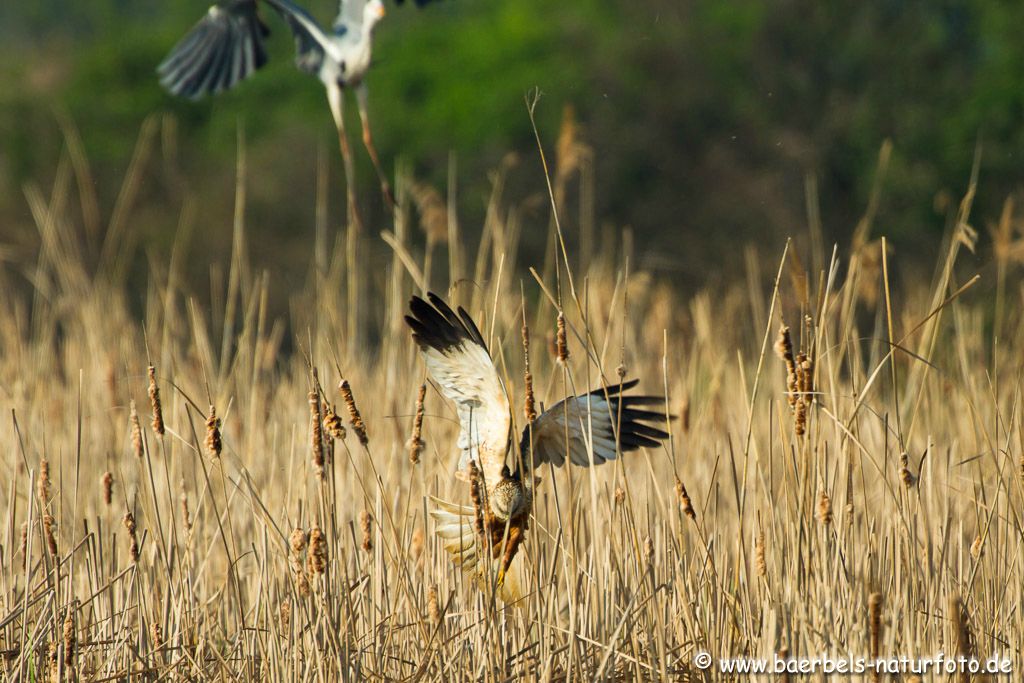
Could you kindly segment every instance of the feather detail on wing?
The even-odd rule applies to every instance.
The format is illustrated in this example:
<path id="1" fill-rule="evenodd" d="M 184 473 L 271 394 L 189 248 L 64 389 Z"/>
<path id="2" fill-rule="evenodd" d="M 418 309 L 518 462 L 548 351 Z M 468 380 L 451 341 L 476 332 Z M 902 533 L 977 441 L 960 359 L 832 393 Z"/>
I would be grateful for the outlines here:
<path id="1" fill-rule="evenodd" d="M 264 65 L 267 59 L 263 39 L 270 33 L 258 16 L 255 0 L 234 0 L 221 6 L 215 5 L 176 45 L 158 68 L 161 84 L 172 94 L 195 99 L 208 94 L 213 94 L 229 89 Z"/>
<path id="2" fill-rule="evenodd" d="M 459 447 L 462 452 L 458 470 L 465 472 L 471 460 L 477 461 L 489 489 L 500 480 L 510 442 L 511 415 L 507 395 L 480 332 L 467 312 L 460 307 L 457 313 L 432 292 L 428 296 L 429 302 L 414 296 L 410 303 L 410 314 L 406 320 L 420 349 L 430 376 L 436 382 L 444 396 L 456 404 L 460 425 Z"/>
<path id="3" fill-rule="evenodd" d="M 535 467 L 547 461 L 560 467 L 568 455 L 572 463 L 581 466 L 598 465 L 616 458 L 619 452 L 628 452 L 643 447 L 654 447 L 669 436 L 666 431 L 651 424 L 665 424 L 666 413 L 644 409 L 645 406 L 656 406 L 663 403 L 664 399 L 656 396 L 626 396 L 623 392 L 636 386 L 638 379 L 627 382 L 563 400 L 544 412 L 523 433 L 520 446 L 524 461 L 529 462 L 532 444 L 532 462 Z"/>
<path id="4" fill-rule="evenodd" d="M 437 507 L 429 512 L 435 523 L 435 533 L 440 538 L 445 549 L 451 556 L 454 563 L 462 568 L 463 572 L 473 576 L 481 590 L 487 590 L 489 580 L 498 573 L 501 562 L 500 557 L 489 560 L 487 550 L 480 551 L 479 544 L 483 538 L 476 533 L 476 513 L 473 507 L 453 504 L 430 496 L 431 503 Z M 520 551 L 513 559 L 502 580 L 498 585 L 500 598 L 507 604 L 519 601 L 523 596 L 524 575 L 522 568 L 524 554 Z"/>

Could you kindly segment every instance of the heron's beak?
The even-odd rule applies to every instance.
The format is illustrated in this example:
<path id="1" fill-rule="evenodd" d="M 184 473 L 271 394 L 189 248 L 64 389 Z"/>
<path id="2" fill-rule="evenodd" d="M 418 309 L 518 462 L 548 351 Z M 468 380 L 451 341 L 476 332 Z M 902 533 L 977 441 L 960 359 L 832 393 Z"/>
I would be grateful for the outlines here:
<path id="1" fill-rule="evenodd" d="M 378 4 L 377 19 L 382 18 L 386 15 L 386 11 L 385 7 L 383 3 Z"/>

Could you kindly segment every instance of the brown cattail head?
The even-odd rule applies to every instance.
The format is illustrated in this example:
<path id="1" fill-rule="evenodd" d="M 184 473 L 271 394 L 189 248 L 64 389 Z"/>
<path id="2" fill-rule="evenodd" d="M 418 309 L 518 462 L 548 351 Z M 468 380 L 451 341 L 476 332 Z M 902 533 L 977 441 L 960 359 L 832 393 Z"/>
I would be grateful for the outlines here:
<path id="1" fill-rule="evenodd" d="M 908 452 L 903 452 L 900 456 L 901 467 L 900 472 L 900 477 L 906 489 L 914 488 L 917 483 L 917 478 L 910 469 L 909 456 Z"/>
<path id="2" fill-rule="evenodd" d="M 24 570 L 26 567 L 28 548 L 28 542 L 29 526 L 28 522 L 24 522 L 21 526 L 20 548 L 22 559 L 22 569 Z"/>
<path id="3" fill-rule="evenodd" d="M 325 535 L 319 526 L 314 526 L 311 530 L 309 536 L 309 549 L 307 557 L 307 568 L 310 575 L 322 575 L 326 571 L 327 561 L 327 543 Z"/>
<path id="4" fill-rule="evenodd" d="M 984 554 L 983 543 L 981 535 L 977 535 L 972 543 L 970 547 L 970 554 L 975 560 L 979 560 L 982 556 Z"/>
<path id="5" fill-rule="evenodd" d="M 156 379 L 156 371 L 154 366 L 149 366 L 147 371 L 149 380 L 148 394 L 150 400 L 152 415 L 152 427 L 155 433 L 161 436 L 165 434 L 165 429 L 162 411 L 162 405 L 159 388 Z"/>
<path id="6" fill-rule="evenodd" d="M 966 612 L 959 594 L 953 593 L 949 599 L 949 615 L 954 631 L 957 654 L 964 657 L 972 655 L 972 636 Z M 960 675 L 962 680 L 967 681 L 966 671 Z"/>
<path id="7" fill-rule="evenodd" d="M 210 405 L 208 417 L 206 423 L 207 430 L 206 443 L 207 450 L 215 461 L 220 459 L 222 449 L 222 441 L 220 429 L 221 421 L 219 417 L 217 417 L 215 407 Z"/>
<path id="8" fill-rule="evenodd" d="M 49 552 L 51 556 L 56 557 L 58 553 L 58 549 L 56 539 L 54 528 L 55 524 L 55 520 L 53 516 L 47 514 L 43 516 L 43 524 L 47 546 Z"/>
<path id="9" fill-rule="evenodd" d="M 760 577 L 767 578 L 766 541 L 765 534 L 759 523 L 759 527 L 755 543 L 755 552 L 757 572 Z"/>
<path id="10" fill-rule="evenodd" d="M 291 611 L 292 613 L 291 602 L 289 599 L 284 599 L 281 603 L 279 609 L 279 616 L 280 630 L 284 633 L 289 632 L 291 623 Z"/>
<path id="11" fill-rule="evenodd" d="M 791 407 L 795 407 L 797 400 L 797 394 L 798 388 L 796 368 L 793 352 L 793 347 L 789 327 L 782 323 L 774 348 L 779 357 L 784 361 L 787 372 L 787 399 Z"/>
<path id="12" fill-rule="evenodd" d="M 187 490 L 186 492 L 184 479 L 182 479 L 180 483 L 181 492 L 179 497 L 183 527 L 187 535 L 191 534 L 193 526 L 188 503 Z"/>
<path id="13" fill-rule="evenodd" d="M 832 524 L 833 518 L 832 502 L 830 496 L 823 490 L 819 491 L 818 510 L 818 516 L 819 520 L 823 525 L 828 526 Z"/>
<path id="14" fill-rule="evenodd" d="M 690 403 L 688 395 L 684 395 L 680 407 L 679 416 L 680 414 L 680 426 L 684 435 L 689 433 L 691 416 L 690 413 Z"/>
<path id="15" fill-rule="evenodd" d="M 348 381 L 343 379 L 339 384 L 339 390 L 346 405 L 349 415 L 349 421 L 360 442 L 364 447 L 368 445 L 368 437 L 365 425 L 363 421 L 360 413 L 356 405 L 352 391 Z"/>
<path id="16" fill-rule="evenodd" d="M 678 476 L 676 478 L 675 488 L 682 512 L 692 520 L 696 521 L 696 514 L 685 486 Z"/>
<path id="17" fill-rule="evenodd" d="M 483 535 L 485 531 L 484 520 L 485 501 L 484 500 L 484 489 L 481 473 L 477 466 L 475 461 L 471 459 L 468 464 L 468 472 L 470 484 L 471 499 L 473 503 L 475 514 L 475 527 L 477 534 Z"/>
<path id="18" fill-rule="evenodd" d="M 557 360 L 563 364 L 567 362 L 570 355 L 567 344 L 566 323 L 564 313 L 559 311 L 557 319 L 556 344 L 556 352 Z"/>
<path id="19" fill-rule="evenodd" d="M 436 587 L 431 586 L 428 592 L 428 612 L 432 623 L 437 626 L 441 625 L 442 621 L 442 616 L 439 604 L 438 595 Z"/>
<path id="20" fill-rule="evenodd" d="M 883 603 L 883 595 L 879 592 L 875 592 L 869 595 L 868 606 L 870 649 L 869 653 L 872 659 L 877 659 L 880 654 L 881 628 L 881 614 Z"/>
<path id="21" fill-rule="evenodd" d="M 159 650 L 163 647 L 164 643 L 163 630 L 160 624 L 154 621 L 150 626 L 150 635 L 152 643 L 152 650 Z"/>
<path id="22" fill-rule="evenodd" d="M 623 488 L 619 486 L 617 486 L 614 493 L 614 500 L 616 507 L 620 506 L 624 503 L 625 499 L 625 492 Z"/>
<path id="23" fill-rule="evenodd" d="M 323 423 L 325 432 L 334 440 L 343 440 L 347 437 L 347 432 L 340 417 L 335 411 L 334 407 L 329 403 L 325 401 L 324 408 L 324 418 Z"/>
<path id="24" fill-rule="evenodd" d="M 529 329 L 525 321 L 525 309 L 524 312 L 524 321 L 521 330 L 525 361 L 524 381 L 525 387 L 524 414 L 527 424 L 531 424 L 537 417 L 533 381 L 533 377 L 530 368 L 530 340 Z"/>
<path id="25" fill-rule="evenodd" d="M 314 390 L 309 393 L 308 398 L 310 409 L 311 439 L 312 455 L 314 471 L 319 479 L 324 479 L 324 449 L 321 414 L 321 405 L 318 391 Z"/>
<path id="26" fill-rule="evenodd" d="M 103 498 L 105 505 L 110 506 L 112 503 L 112 496 L 114 480 L 111 472 L 107 471 L 102 475 Z"/>
<path id="27" fill-rule="evenodd" d="M 644 550 L 645 558 L 648 564 L 653 564 L 655 556 L 655 545 L 652 538 L 650 536 L 646 536 L 644 543 Z"/>
<path id="28" fill-rule="evenodd" d="M 302 528 L 294 528 L 289 537 L 289 565 L 295 577 L 298 591 L 301 597 L 307 597 L 310 593 L 310 585 L 303 564 L 303 554 L 307 546 L 309 539 L 309 535 Z"/>
<path id="29" fill-rule="evenodd" d="M 139 417 L 136 408 L 134 400 L 130 401 L 130 430 L 132 450 L 136 458 L 142 459 L 144 455 L 144 447 Z"/>
<path id="30" fill-rule="evenodd" d="M 74 601 L 65 611 L 65 617 L 63 621 L 63 630 L 64 651 L 65 669 L 71 669 L 74 665 L 74 659 L 77 647 L 77 640 L 75 624 L 75 611 L 78 605 Z"/>
<path id="31" fill-rule="evenodd" d="M 373 548 L 372 523 L 373 519 L 370 513 L 365 509 L 360 511 L 359 518 L 360 527 L 362 534 L 361 548 L 366 552 L 372 552 Z"/>
<path id="32" fill-rule="evenodd" d="M 41 505 L 44 507 L 49 503 L 51 496 L 51 487 L 49 461 L 44 457 L 40 462 L 39 471 L 39 478 L 37 484 L 37 490 Z"/>
<path id="33" fill-rule="evenodd" d="M 409 455 L 410 462 L 415 465 L 419 462 L 420 454 L 425 444 L 422 439 L 422 427 L 424 412 L 424 405 L 426 390 L 426 384 L 421 384 L 418 391 L 416 403 L 412 434 L 406 445 Z"/>
<path id="34" fill-rule="evenodd" d="M 796 399 L 794 418 L 794 429 L 795 433 L 798 437 L 802 437 L 806 432 L 807 410 L 807 405 L 803 398 Z"/>
<path id="35" fill-rule="evenodd" d="M 133 514 L 129 511 L 124 514 L 123 523 L 128 532 L 130 541 L 129 552 L 132 562 L 137 564 L 139 559 L 139 547 L 137 539 L 137 525 Z"/>

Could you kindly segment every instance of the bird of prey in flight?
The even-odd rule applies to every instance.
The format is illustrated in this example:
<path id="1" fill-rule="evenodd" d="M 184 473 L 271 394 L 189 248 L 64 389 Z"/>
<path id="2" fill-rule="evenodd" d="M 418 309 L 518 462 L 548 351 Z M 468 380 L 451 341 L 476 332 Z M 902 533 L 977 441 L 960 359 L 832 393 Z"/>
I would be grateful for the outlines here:
<path id="1" fill-rule="evenodd" d="M 564 399 L 543 412 L 520 434 L 517 458 L 508 396 L 479 329 L 465 309 L 452 310 L 438 295 L 428 293 L 428 301 L 413 296 L 406 319 L 433 381 L 447 399 L 455 403 L 460 423 L 458 476 L 470 480 L 474 507 L 461 506 L 434 499 L 436 530 L 455 563 L 467 571 L 490 570 L 492 561 L 498 562 L 498 581 L 504 601 L 511 602 L 520 596 L 519 578 L 509 571 L 528 530 L 533 501 L 534 471 L 545 462 L 560 467 L 567 459 L 579 466 L 600 465 L 621 453 L 658 445 L 669 433 L 652 424 L 666 423 L 666 413 L 648 409 L 664 403 L 661 397 L 624 394 L 638 383 L 633 380 Z"/>
<path id="2" fill-rule="evenodd" d="M 264 42 L 270 31 L 257 11 L 260 3 L 268 5 L 286 22 L 295 39 L 297 68 L 318 78 L 324 86 L 337 130 L 346 173 L 350 217 L 358 221 L 354 198 L 353 163 L 344 129 L 343 96 L 344 89 L 354 89 L 362 125 L 363 142 L 373 163 L 388 205 L 393 207 L 393 198 L 372 139 L 368 117 L 366 75 L 371 63 L 373 29 L 386 12 L 382 0 L 341 0 L 339 12 L 330 29 L 325 29 L 303 8 L 289 0 L 227 0 L 209 8 L 207 14 L 182 38 L 158 67 L 161 85 L 172 94 L 194 99 L 228 90 L 260 69 L 268 61 Z M 422 6 L 431 0 L 417 0 L 416 4 Z"/>

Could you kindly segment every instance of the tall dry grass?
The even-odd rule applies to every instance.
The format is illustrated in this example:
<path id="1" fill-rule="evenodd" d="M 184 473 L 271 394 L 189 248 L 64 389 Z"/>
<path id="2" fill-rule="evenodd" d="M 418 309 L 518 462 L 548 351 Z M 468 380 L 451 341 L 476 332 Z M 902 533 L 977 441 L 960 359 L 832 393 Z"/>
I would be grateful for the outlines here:
<path id="1" fill-rule="evenodd" d="M 718 680 L 690 664 L 700 649 L 717 655 L 930 654 L 937 652 L 1018 653 L 1024 636 L 1024 435 L 1020 382 L 1024 368 L 1024 302 L 1008 247 L 998 252 L 999 311 L 994 321 L 985 289 L 956 268 L 969 233 L 971 188 L 951 226 L 933 280 L 898 283 L 899 258 L 873 237 L 870 210 L 852 246 L 826 251 L 814 231 L 768 256 L 749 250 L 747 269 L 716 289 L 683 296 L 615 251 L 571 250 L 580 222 L 551 223 L 550 262 L 536 270 L 516 260 L 521 214 L 503 196 L 500 168 L 477 255 L 466 254 L 462 228 L 438 194 L 400 176 L 396 225 L 384 235 L 393 260 L 384 277 L 345 261 L 345 241 L 331 254 L 319 222 L 307 287 L 291 293 L 291 319 L 272 320 L 267 303 L 275 286 L 246 255 L 245 164 L 240 162 L 233 252 L 224 285 L 205 308 L 189 295 L 178 248 L 166 262 L 153 258 L 144 297 L 122 284 L 133 251 L 111 243 L 99 265 L 82 256 L 69 164 L 61 164 L 54 188 L 26 193 L 40 234 L 38 259 L 15 265 L 32 282 L 32 297 L 0 300 L 0 385 L 4 528 L 0 537 L 0 667 L 11 680 L 218 679 L 588 680 L 609 679 Z M 526 552 L 527 595 L 510 607 L 454 568 L 431 532 L 426 496 L 468 502 L 468 487 L 455 479 L 457 418 L 431 384 L 401 322 L 406 299 L 429 283 L 475 315 L 504 376 L 519 427 L 525 402 L 523 326 L 529 327 L 531 385 L 538 404 L 636 375 L 646 392 L 665 395 L 673 436 L 663 449 L 637 452 L 601 468 L 542 472 Z M 416 247 L 413 203 L 429 196 L 427 251 Z M 354 270 L 366 297 L 358 320 L 345 309 Z M 551 196 L 567 201 L 575 175 L 556 168 Z M 787 363 L 772 348 L 782 323 L 789 327 Z M 123 210 L 107 239 L 125 235 Z M 141 317 L 128 304 L 144 299 Z M 295 351 L 281 352 L 287 334 Z"/>

